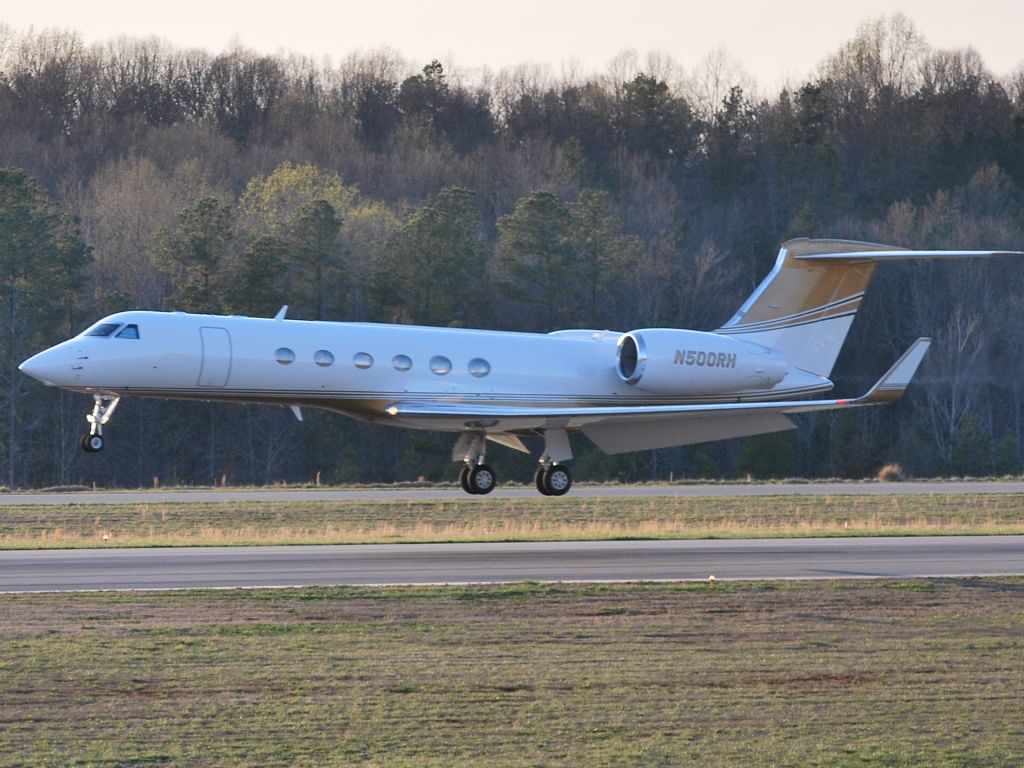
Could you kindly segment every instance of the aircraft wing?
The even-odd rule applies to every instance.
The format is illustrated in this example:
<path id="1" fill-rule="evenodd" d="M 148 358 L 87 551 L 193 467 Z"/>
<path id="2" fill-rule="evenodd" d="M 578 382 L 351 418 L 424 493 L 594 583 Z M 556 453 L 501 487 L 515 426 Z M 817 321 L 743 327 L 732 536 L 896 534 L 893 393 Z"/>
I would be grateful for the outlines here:
<path id="1" fill-rule="evenodd" d="M 385 412 L 407 425 L 436 429 L 461 430 L 476 429 L 486 433 L 512 433 L 551 429 L 581 430 L 607 454 L 681 445 L 789 429 L 795 426 L 787 416 L 791 414 L 869 406 L 893 402 L 902 395 L 923 359 L 932 340 L 923 338 L 917 340 L 868 392 L 858 398 L 844 399 L 635 406 L 561 407 L 510 406 L 437 401 L 399 401 L 390 405 Z"/>
<path id="2" fill-rule="evenodd" d="M 926 259 L 930 260 L 943 259 L 982 258 L 1005 256 L 1024 256 L 1024 252 L 1016 251 L 945 250 L 919 251 L 904 249 L 892 250 L 854 251 L 818 254 L 810 253 L 794 256 L 797 261 L 812 261 L 816 262 L 839 261 L 851 262 L 860 261 L 900 261 Z"/>

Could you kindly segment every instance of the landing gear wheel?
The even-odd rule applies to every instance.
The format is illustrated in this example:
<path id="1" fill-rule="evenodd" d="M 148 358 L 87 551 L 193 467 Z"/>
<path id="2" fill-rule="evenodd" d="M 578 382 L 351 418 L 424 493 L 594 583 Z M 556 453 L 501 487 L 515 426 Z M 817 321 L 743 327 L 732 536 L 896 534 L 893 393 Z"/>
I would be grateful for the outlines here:
<path id="1" fill-rule="evenodd" d="M 552 494 L 547 489 L 545 481 L 546 475 L 546 468 L 542 465 L 538 466 L 534 476 L 534 480 L 537 491 L 543 495 L 548 496 Z"/>
<path id="2" fill-rule="evenodd" d="M 81 440 L 81 447 L 87 452 L 99 452 L 104 446 L 104 441 L 102 436 L 97 434 L 93 434 L 89 435 L 84 435 Z"/>
<path id="3" fill-rule="evenodd" d="M 467 476 L 467 484 L 473 494 L 481 495 L 490 493 L 495 488 L 497 479 L 494 470 L 489 465 L 483 464 L 479 464 L 470 469 Z"/>
<path id="4" fill-rule="evenodd" d="M 471 466 L 467 464 L 463 466 L 461 470 L 460 469 L 459 481 L 461 488 L 467 493 L 472 495 L 476 494 L 476 492 L 469 483 L 469 476 L 472 470 Z"/>
<path id="5" fill-rule="evenodd" d="M 537 490 L 545 496 L 561 496 L 568 492 L 572 484 L 571 474 L 567 467 L 560 465 L 552 465 L 548 467 L 541 466 L 537 469 L 534 480 Z"/>
<path id="6" fill-rule="evenodd" d="M 560 496 L 566 494 L 572 486 L 572 477 L 567 467 L 560 465 L 553 465 L 545 471 L 544 484 L 546 489 L 551 496 Z"/>

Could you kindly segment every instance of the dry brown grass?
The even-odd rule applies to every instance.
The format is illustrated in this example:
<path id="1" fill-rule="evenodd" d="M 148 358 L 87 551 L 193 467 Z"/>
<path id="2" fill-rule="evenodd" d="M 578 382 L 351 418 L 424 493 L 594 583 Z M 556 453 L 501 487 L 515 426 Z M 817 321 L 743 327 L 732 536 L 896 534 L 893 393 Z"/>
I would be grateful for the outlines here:
<path id="1" fill-rule="evenodd" d="M 0 521 L 0 548 L 426 542 L 655 538 L 982 534 L 1024 534 L 1024 494 L 968 494 L 894 495 L 838 495 L 698 498 L 668 497 L 460 500 L 456 501 L 199 503 L 6 507 Z"/>
<path id="2" fill-rule="evenodd" d="M 879 482 L 899 482 L 904 480 L 903 470 L 901 465 L 897 463 L 889 463 L 880 468 L 876 477 Z"/>

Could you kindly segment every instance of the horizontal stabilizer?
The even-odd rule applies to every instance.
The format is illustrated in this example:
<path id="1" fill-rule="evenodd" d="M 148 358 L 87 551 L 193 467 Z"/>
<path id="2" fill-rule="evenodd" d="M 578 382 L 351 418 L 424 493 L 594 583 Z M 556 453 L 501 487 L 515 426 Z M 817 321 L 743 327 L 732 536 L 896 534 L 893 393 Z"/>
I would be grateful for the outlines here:
<path id="1" fill-rule="evenodd" d="M 829 378 L 875 270 L 881 264 L 892 261 L 917 260 L 948 260 L 1005 256 L 1024 256 L 1023 252 L 996 250 L 913 250 L 891 245 L 847 240 L 798 238 L 784 242 L 772 271 L 730 319 L 715 331 L 782 352 L 790 366 L 822 377 Z"/>

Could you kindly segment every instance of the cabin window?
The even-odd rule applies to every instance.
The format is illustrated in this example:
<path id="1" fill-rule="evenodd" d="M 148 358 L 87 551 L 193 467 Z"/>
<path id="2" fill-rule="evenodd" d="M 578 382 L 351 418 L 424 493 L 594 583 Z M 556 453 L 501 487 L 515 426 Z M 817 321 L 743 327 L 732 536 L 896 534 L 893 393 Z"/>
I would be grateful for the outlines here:
<path id="1" fill-rule="evenodd" d="M 429 362 L 429 366 L 432 372 L 437 375 L 446 375 L 451 371 L 452 365 L 451 361 L 445 356 L 438 355 L 431 358 Z"/>
<path id="2" fill-rule="evenodd" d="M 275 355 L 275 359 L 279 364 L 286 365 L 291 364 L 295 359 L 295 354 L 290 348 L 282 347 L 276 350 Z"/>
<path id="3" fill-rule="evenodd" d="M 122 325 L 119 323 L 100 323 L 87 330 L 84 334 L 85 336 L 104 337 L 108 337 Z"/>
<path id="4" fill-rule="evenodd" d="M 394 356 L 392 363 L 395 370 L 402 372 L 410 370 L 413 364 L 411 359 L 408 355 L 400 354 Z"/>
<path id="5" fill-rule="evenodd" d="M 354 355 L 353 360 L 353 364 L 360 369 L 368 369 L 373 366 L 374 361 L 373 357 L 369 353 L 363 352 L 359 352 Z"/>
<path id="6" fill-rule="evenodd" d="M 116 334 L 116 338 L 127 339 L 140 339 L 139 330 L 137 324 L 128 324 Z"/>
<path id="7" fill-rule="evenodd" d="M 314 355 L 314 362 L 321 367 L 330 367 L 335 361 L 334 355 L 330 351 L 324 350 L 318 350 Z"/>
<path id="8" fill-rule="evenodd" d="M 482 358 L 472 358 L 468 364 L 468 372 L 473 376 L 479 378 L 487 376 L 491 372 L 491 367 L 488 361 Z"/>

